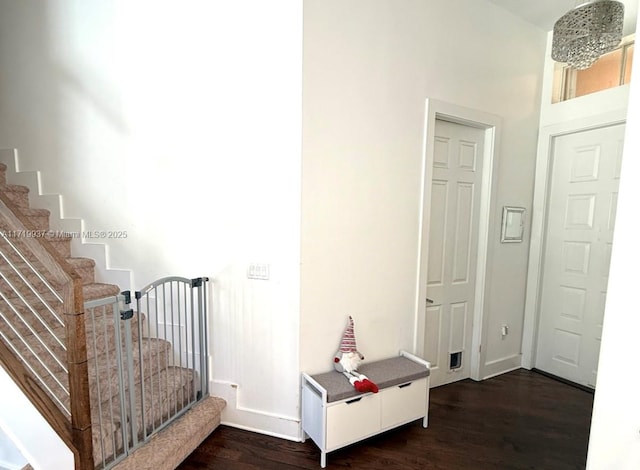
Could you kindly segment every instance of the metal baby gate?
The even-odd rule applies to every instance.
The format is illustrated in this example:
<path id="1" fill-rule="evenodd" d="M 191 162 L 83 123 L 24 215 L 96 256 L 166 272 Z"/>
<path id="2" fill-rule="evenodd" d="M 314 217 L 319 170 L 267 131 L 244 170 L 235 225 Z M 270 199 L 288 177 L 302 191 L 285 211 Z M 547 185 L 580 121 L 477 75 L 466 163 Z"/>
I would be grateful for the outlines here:
<path id="1" fill-rule="evenodd" d="M 134 300 L 128 290 L 117 296 L 85 303 L 87 339 L 87 355 L 89 359 L 89 378 L 92 412 L 94 458 L 97 468 L 110 468 L 208 394 L 207 339 L 207 278 L 188 279 L 179 277 L 168 277 L 159 280 L 134 293 Z"/>

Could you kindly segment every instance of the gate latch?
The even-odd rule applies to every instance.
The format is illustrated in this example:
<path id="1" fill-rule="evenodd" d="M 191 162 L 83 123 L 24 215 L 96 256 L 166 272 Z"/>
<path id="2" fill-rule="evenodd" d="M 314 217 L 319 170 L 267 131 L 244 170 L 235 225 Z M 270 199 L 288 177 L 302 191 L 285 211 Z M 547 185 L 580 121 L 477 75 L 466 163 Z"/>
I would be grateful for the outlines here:
<path id="1" fill-rule="evenodd" d="M 120 311 L 121 319 L 124 320 L 130 320 L 133 316 L 134 312 L 133 309 L 128 309 L 130 310 L 124 310 Z"/>

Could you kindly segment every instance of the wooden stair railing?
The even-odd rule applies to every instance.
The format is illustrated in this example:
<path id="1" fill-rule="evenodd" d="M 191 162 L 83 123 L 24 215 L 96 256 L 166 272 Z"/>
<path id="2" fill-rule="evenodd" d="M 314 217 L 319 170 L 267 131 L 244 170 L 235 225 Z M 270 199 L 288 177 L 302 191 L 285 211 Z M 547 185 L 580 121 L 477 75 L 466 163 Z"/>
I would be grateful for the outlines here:
<path id="1" fill-rule="evenodd" d="M 75 470 L 94 470 L 89 386 L 84 307 L 81 277 L 52 246 L 45 237 L 23 237 L 20 242 L 53 276 L 57 284 L 62 286 L 60 294 L 63 300 L 63 314 L 65 322 L 69 395 L 70 401 L 70 419 L 59 407 L 10 348 L 0 340 L 0 361 L 11 377 L 74 454 Z M 4 226 L 16 231 L 37 231 L 33 224 L 7 196 L 0 191 L 0 215 Z"/>

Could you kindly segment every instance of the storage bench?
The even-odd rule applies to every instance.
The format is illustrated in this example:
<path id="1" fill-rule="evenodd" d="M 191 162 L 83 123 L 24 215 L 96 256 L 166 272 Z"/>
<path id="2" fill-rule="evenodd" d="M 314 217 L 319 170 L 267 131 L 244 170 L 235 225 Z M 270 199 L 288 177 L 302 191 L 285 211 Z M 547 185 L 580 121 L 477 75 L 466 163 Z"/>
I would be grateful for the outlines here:
<path id="1" fill-rule="evenodd" d="M 303 441 L 309 436 L 321 450 L 321 467 L 325 468 L 327 453 L 404 424 L 422 418 L 424 428 L 428 426 L 428 408 L 430 363 L 405 351 L 401 351 L 398 357 L 362 364 L 357 371 L 365 375 L 379 387 L 379 394 L 357 392 L 344 375 L 336 371 L 313 375 L 302 373 L 302 421 Z"/>

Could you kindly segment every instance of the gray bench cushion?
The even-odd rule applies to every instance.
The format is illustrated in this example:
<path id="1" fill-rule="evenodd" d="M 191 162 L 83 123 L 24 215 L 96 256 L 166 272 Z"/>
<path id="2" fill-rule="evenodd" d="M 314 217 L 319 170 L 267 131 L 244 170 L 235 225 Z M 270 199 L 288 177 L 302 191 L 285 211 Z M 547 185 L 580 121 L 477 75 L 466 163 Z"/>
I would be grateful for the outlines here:
<path id="1" fill-rule="evenodd" d="M 364 363 L 359 367 L 358 372 L 365 375 L 381 389 L 405 383 L 429 376 L 429 370 L 424 366 L 404 357 L 400 356 L 384 360 L 368 363 Z M 318 382 L 327 392 L 327 401 L 332 402 L 341 400 L 360 395 L 343 374 L 336 371 L 314 375 L 311 377 Z"/>

